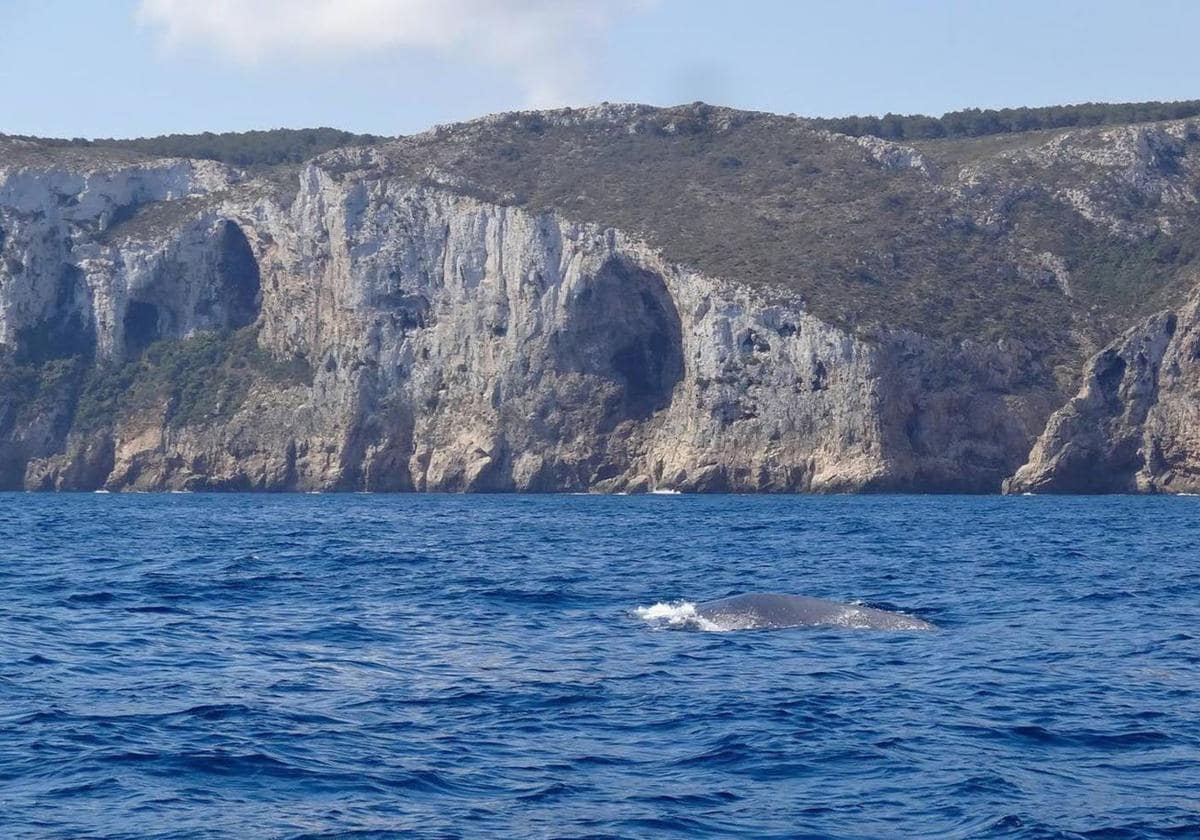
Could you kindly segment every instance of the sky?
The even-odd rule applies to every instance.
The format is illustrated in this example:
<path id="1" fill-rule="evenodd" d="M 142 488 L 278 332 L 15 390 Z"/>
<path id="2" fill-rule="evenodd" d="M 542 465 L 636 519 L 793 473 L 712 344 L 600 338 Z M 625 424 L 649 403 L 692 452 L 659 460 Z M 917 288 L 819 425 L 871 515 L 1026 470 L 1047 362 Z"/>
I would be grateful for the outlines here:
<path id="1" fill-rule="evenodd" d="M 667 105 L 698 100 L 743 108 L 816 116 L 895 112 L 939 114 L 960 108 L 1200 98 L 1200 3 L 1193 0 L 995 0 L 373 0 L 0 0 L 0 133 L 52 136 L 113 137 L 323 125 L 392 136 L 498 111 L 622 101 Z"/>

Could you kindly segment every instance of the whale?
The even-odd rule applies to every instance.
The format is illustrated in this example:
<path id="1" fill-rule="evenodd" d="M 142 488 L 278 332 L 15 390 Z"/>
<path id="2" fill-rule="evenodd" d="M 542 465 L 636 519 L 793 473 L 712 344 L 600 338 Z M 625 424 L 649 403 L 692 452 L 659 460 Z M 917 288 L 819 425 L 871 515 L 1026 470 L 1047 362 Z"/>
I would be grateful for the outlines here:
<path id="1" fill-rule="evenodd" d="M 820 627 L 885 630 L 928 631 L 936 629 L 934 625 L 913 616 L 881 609 L 803 596 L 771 593 L 748 593 L 697 604 L 691 611 L 701 629 L 738 630 L 780 629 L 802 627 Z"/>

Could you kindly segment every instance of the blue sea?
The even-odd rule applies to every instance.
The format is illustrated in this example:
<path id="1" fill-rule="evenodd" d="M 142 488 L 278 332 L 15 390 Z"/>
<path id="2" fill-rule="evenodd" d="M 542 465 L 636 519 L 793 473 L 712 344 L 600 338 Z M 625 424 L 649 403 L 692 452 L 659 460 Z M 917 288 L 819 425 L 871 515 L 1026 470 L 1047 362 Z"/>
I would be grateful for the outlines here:
<path id="1" fill-rule="evenodd" d="M 6 495 L 0 502 L 0 837 L 521 837 L 1105 838 L 1200 837 L 1200 498 L 258 495 Z M 809 629 L 715 632 L 670 629 L 644 619 L 645 609 L 756 591 L 805 594 L 908 612 L 938 626 L 934 632 Z"/>

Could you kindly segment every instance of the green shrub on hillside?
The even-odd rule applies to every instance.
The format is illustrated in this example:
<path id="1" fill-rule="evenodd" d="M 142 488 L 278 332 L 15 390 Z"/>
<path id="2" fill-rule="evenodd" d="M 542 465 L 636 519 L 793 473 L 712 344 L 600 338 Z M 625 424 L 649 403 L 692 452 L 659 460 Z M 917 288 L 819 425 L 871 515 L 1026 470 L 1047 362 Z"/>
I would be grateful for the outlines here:
<path id="1" fill-rule="evenodd" d="M 21 137 L 16 139 L 35 140 L 43 145 L 122 149 L 155 156 L 195 158 L 213 160 L 241 167 L 257 167 L 299 163 L 337 147 L 368 145 L 384 139 L 375 135 L 357 134 L 326 127 L 311 129 L 281 129 L 227 133 L 175 134 L 146 138 L 124 139 L 52 139 Z"/>
<path id="2" fill-rule="evenodd" d="M 302 358 L 281 362 L 258 347 L 256 329 L 249 327 L 234 332 L 202 333 L 181 341 L 161 341 L 151 345 L 141 357 L 122 365 L 97 368 L 90 376 L 81 393 L 76 412 L 76 425 L 81 428 L 93 428 L 110 423 L 121 413 L 166 404 L 169 424 L 179 427 L 229 418 L 240 408 L 252 384 L 263 380 L 284 386 L 311 383 L 311 370 Z"/>
<path id="3" fill-rule="evenodd" d="M 312 384 L 312 370 L 302 357 L 279 361 L 258 346 L 256 331 L 249 327 L 234 332 L 202 333 L 181 341 L 162 341 L 151 345 L 141 357 L 122 364 L 95 365 L 84 355 L 33 362 L 21 361 L 12 351 L 0 353 L 0 435 L 21 416 L 54 415 L 61 410 L 77 431 L 91 431 L 114 425 L 124 413 L 165 405 L 170 426 L 181 427 L 230 418 L 242 405 L 252 385 L 261 381 L 281 387 Z"/>
<path id="4" fill-rule="evenodd" d="M 1092 103 L 1034 108 L 979 109 L 975 108 L 946 113 L 939 118 L 922 115 L 851 116 L 842 118 L 826 118 L 812 120 L 818 127 L 853 136 L 870 135 L 892 140 L 911 140 L 971 137 L 1049 129 L 1138 123 L 1188 118 L 1200 115 L 1200 100 L 1111 104 Z"/>

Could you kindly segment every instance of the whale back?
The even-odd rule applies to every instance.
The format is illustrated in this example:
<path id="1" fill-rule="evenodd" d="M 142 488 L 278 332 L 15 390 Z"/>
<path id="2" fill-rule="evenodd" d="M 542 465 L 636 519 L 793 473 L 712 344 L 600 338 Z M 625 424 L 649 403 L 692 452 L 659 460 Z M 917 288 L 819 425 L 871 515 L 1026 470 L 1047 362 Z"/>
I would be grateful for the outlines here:
<path id="1" fill-rule="evenodd" d="M 737 630 L 746 629 L 778 629 L 794 627 L 838 627 L 862 629 L 909 630 L 933 630 L 933 625 L 914 617 L 890 611 L 802 596 L 768 593 L 750 593 L 702 603 L 696 607 L 696 614 L 721 629 Z"/>

